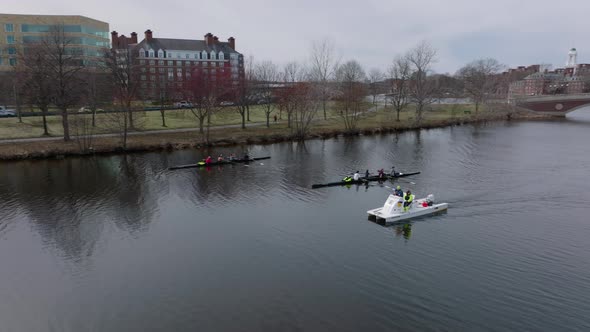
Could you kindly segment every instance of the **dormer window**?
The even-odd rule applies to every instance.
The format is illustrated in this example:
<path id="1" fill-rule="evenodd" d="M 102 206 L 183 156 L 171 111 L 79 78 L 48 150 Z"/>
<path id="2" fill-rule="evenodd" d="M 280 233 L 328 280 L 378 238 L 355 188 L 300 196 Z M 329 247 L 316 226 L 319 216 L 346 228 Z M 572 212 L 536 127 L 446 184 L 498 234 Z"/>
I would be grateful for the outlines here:
<path id="1" fill-rule="evenodd" d="M 163 58 L 164 57 L 164 53 L 163 50 L 159 50 L 158 52 L 158 56 L 159 58 Z"/>
<path id="2" fill-rule="evenodd" d="M 149 57 L 151 58 L 155 57 L 154 54 L 154 50 L 151 50 L 150 48 L 149 53 Z"/>
<path id="3" fill-rule="evenodd" d="M 212 60 L 216 59 L 216 56 L 215 51 L 211 51 L 211 55 L 210 59 Z"/>
<path id="4" fill-rule="evenodd" d="M 204 49 L 201 54 L 201 59 L 207 59 L 208 57 L 208 55 L 206 51 Z"/>
<path id="5" fill-rule="evenodd" d="M 194 59 L 199 59 L 199 53 L 195 53 L 194 55 Z"/>
<path id="6" fill-rule="evenodd" d="M 220 60 L 224 60 L 224 53 L 222 52 L 219 53 L 219 58 Z"/>
<path id="7" fill-rule="evenodd" d="M 144 57 L 145 55 L 145 51 L 142 47 L 139 51 L 139 57 Z"/>

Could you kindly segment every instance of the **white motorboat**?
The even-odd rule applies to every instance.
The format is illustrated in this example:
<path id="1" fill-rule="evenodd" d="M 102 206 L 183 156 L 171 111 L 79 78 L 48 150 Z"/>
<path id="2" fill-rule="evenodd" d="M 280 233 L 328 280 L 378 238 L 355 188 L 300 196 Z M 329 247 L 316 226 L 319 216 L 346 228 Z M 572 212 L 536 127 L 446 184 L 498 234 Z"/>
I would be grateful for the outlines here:
<path id="1" fill-rule="evenodd" d="M 393 223 L 403 220 L 433 214 L 447 210 L 449 204 L 445 203 L 441 203 L 435 204 L 433 195 L 429 195 L 425 198 L 421 199 L 414 199 L 408 210 L 404 211 L 403 201 L 402 197 L 390 194 L 383 207 L 378 208 L 367 211 L 369 215 L 369 219 L 374 220 L 378 222 Z"/>

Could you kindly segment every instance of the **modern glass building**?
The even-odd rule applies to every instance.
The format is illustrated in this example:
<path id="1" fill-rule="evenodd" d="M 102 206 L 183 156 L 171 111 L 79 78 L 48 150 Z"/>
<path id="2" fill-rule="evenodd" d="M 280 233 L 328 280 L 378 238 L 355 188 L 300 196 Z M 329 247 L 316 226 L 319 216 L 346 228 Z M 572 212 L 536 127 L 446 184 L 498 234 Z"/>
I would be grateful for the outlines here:
<path id="1" fill-rule="evenodd" d="M 20 51 L 28 45 L 40 42 L 47 37 L 54 27 L 58 25 L 62 27 L 71 45 L 71 49 L 78 54 L 82 54 L 85 62 L 91 65 L 103 54 L 103 50 L 110 47 L 109 32 L 109 27 L 108 23 L 82 16 L 52 15 L 30 15 L 4 14 L 0 13 L 0 71 L 9 71 L 16 65 Z"/>

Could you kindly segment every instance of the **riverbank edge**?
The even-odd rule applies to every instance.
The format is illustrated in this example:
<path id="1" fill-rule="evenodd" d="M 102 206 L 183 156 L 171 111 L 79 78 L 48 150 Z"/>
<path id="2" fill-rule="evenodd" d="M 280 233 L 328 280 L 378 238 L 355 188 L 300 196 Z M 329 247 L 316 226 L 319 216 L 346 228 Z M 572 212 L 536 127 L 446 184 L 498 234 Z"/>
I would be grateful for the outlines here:
<path id="1" fill-rule="evenodd" d="M 130 137 L 126 149 L 120 147 L 120 137 L 106 137 L 94 138 L 92 151 L 81 151 L 80 146 L 76 140 L 69 142 L 60 141 L 32 142 L 26 142 L 0 145 L 0 161 L 36 160 L 45 159 L 62 159 L 66 157 L 74 157 L 132 153 L 179 150 L 192 148 L 196 149 L 261 144 L 272 144 L 281 142 L 337 138 L 343 136 L 364 136 L 405 132 L 410 131 L 495 122 L 541 120 L 556 119 L 552 116 L 525 113 L 513 113 L 509 119 L 504 115 L 490 115 L 477 117 L 450 119 L 424 120 L 421 124 L 406 122 L 395 122 L 388 126 L 372 126 L 351 131 L 340 129 L 312 128 L 308 134 L 302 139 L 290 133 L 275 132 L 249 135 L 244 131 L 246 137 L 234 137 L 227 135 L 211 139 L 209 144 L 205 144 L 199 139 L 198 128 L 193 132 L 185 132 L 184 135 L 161 133 L 155 134 L 148 132 Z M 158 142 L 152 142 L 158 138 L 162 138 Z M 149 136 L 150 140 L 146 141 Z"/>

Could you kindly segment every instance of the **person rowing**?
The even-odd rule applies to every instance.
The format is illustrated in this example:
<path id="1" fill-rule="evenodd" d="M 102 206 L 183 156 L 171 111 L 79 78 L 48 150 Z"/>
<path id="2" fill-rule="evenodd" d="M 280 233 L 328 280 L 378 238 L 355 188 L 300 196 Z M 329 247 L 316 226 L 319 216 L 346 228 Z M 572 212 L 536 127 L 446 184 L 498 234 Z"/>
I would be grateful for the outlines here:
<path id="1" fill-rule="evenodd" d="M 217 159 L 218 162 L 220 162 L 224 160 L 223 156 L 224 155 L 220 154 Z"/>
<path id="2" fill-rule="evenodd" d="M 385 178 L 384 169 L 379 169 L 378 171 L 378 175 L 379 179 L 383 179 Z"/>
<path id="3" fill-rule="evenodd" d="M 353 175 L 353 179 L 354 181 L 358 181 L 360 179 L 360 175 L 358 169 Z"/>
<path id="4" fill-rule="evenodd" d="M 235 154 L 231 153 L 229 156 L 229 161 L 233 161 L 237 158 L 235 158 Z"/>
<path id="5" fill-rule="evenodd" d="M 395 170 L 395 166 L 392 165 L 390 174 L 391 176 L 395 176 L 396 174 Z"/>
<path id="6" fill-rule="evenodd" d="M 212 160 L 211 156 L 208 156 L 205 160 L 205 164 L 207 165 L 211 164 Z"/>
<path id="7" fill-rule="evenodd" d="M 368 178 L 370 174 L 368 168 L 365 173 L 365 179 L 367 179 Z"/>

